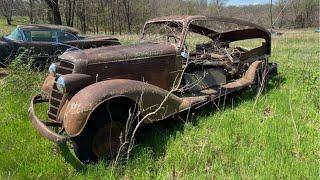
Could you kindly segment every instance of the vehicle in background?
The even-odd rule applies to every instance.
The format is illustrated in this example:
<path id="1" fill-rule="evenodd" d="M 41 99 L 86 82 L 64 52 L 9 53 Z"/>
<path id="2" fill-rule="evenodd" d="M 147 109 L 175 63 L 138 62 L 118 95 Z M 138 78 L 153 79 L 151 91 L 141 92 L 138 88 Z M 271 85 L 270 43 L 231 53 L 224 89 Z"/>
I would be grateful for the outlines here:
<path id="1" fill-rule="evenodd" d="M 22 58 L 27 61 L 32 60 L 32 68 L 38 71 L 43 70 L 46 64 L 53 62 L 57 59 L 57 57 L 67 51 L 73 50 L 84 49 L 115 45 L 119 45 L 120 43 L 117 38 L 106 36 L 81 36 L 79 31 L 77 29 L 65 26 L 53 25 L 20 25 L 13 31 L 12 31 L 10 35 L 1 37 L 0 40 L 0 67 L 4 67 L 8 65 L 17 56 L 22 54 Z"/>

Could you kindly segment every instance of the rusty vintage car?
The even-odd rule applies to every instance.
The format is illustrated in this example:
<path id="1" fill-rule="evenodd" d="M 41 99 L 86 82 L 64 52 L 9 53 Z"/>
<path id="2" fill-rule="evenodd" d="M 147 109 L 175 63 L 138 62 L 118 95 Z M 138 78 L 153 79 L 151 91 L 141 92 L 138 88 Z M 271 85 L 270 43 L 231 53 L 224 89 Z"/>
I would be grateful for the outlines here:
<path id="1" fill-rule="evenodd" d="M 97 162 L 101 158 L 112 159 L 123 142 L 121 137 L 128 132 L 127 120 L 132 116 L 144 123 L 152 123 L 187 110 L 192 107 L 199 106 L 220 98 L 226 95 L 267 79 L 268 74 L 277 68 L 276 64 L 267 62 L 271 52 L 271 40 L 270 33 L 264 28 L 249 22 L 230 18 L 197 16 L 175 16 L 154 19 L 146 22 L 139 43 L 131 45 L 122 45 L 82 50 L 66 53 L 59 57 L 60 62 L 50 66 L 50 73 L 43 84 L 42 93 L 33 97 L 30 105 L 29 116 L 35 129 L 48 139 L 61 145 L 72 142 L 76 157 L 83 163 Z M 48 120 L 41 120 L 37 117 L 34 107 L 36 103 L 49 102 Z M 259 39 L 262 43 L 254 41 L 250 50 L 237 46 L 234 42 L 252 39 Z"/>
<path id="2" fill-rule="evenodd" d="M 65 26 L 53 25 L 42 25 L 39 24 L 35 25 L 21 25 L 16 28 L 10 35 L 1 37 L 0 40 L 0 67 L 4 67 L 8 65 L 14 58 L 20 54 L 24 53 L 26 59 L 33 59 L 34 61 L 32 64 L 32 69 L 39 70 L 43 70 L 47 62 L 52 62 L 60 55 L 66 51 L 77 49 L 86 49 L 90 48 L 114 45 L 119 45 L 120 43 L 117 39 L 112 37 L 106 36 L 81 36 L 79 30 L 69 27 Z"/>

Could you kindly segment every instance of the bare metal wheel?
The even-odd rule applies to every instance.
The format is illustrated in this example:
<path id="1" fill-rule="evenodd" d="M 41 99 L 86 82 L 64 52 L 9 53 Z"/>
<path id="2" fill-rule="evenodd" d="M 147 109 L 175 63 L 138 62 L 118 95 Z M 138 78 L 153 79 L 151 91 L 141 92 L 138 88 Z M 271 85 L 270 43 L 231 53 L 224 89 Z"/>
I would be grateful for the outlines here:
<path id="1" fill-rule="evenodd" d="M 121 133 L 123 129 L 123 125 L 118 122 L 114 121 L 108 123 L 103 127 L 99 129 L 93 138 L 92 148 L 94 155 L 100 158 L 104 157 L 108 159 L 112 159 L 115 158 L 118 152 L 121 145 L 120 139 Z"/>
<path id="2" fill-rule="evenodd" d="M 126 148 L 120 143 L 124 141 L 125 132 L 130 132 L 126 130 L 126 123 L 130 114 L 134 114 L 133 111 L 134 102 L 121 98 L 116 98 L 102 104 L 93 112 L 91 117 L 90 117 L 86 126 L 81 134 L 73 138 L 74 145 L 74 150 L 77 157 L 80 161 L 87 164 L 90 163 L 95 163 L 102 159 L 107 160 L 107 161 L 112 160 L 117 156 L 121 146 Z M 129 114 L 129 110 L 131 111 Z"/>

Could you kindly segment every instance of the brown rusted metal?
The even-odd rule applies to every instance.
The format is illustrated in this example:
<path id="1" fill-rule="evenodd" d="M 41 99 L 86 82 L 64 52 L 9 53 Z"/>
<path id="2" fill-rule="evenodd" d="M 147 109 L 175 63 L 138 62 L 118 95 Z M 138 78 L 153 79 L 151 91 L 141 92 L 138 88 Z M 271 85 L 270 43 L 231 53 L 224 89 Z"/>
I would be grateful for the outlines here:
<path id="1" fill-rule="evenodd" d="M 196 32 L 200 32 L 204 35 L 208 36 L 214 39 L 218 36 L 222 41 L 226 41 L 231 42 L 239 40 L 255 38 L 265 38 L 267 46 L 266 53 L 269 54 L 271 53 L 271 35 L 269 31 L 263 27 L 253 23 L 242 20 L 232 18 L 224 17 L 218 17 L 196 16 L 168 16 L 166 17 L 157 18 L 149 20 L 145 23 L 144 28 L 149 24 L 156 23 L 164 23 L 172 21 L 182 23 L 183 26 L 189 29 L 185 28 L 180 38 L 179 48 L 182 48 L 186 35 L 188 31 Z M 249 29 L 245 29 L 227 32 L 220 32 L 215 36 L 209 36 L 209 34 L 214 34 L 217 32 L 198 26 L 191 24 L 195 21 L 208 21 L 227 22 L 250 27 Z M 143 38 L 143 34 L 144 36 L 143 31 L 142 36 Z"/>
<path id="2" fill-rule="evenodd" d="M 195 106 L 201 105 L 256 83 L 257 74 L 263 70 L 270 71 L 277 67 L 273 63 L 270 67 L 268 62 L 271 42 L 270 33 L 265 29 L 252 23 L 231 18 L 196 16 L 174 16 L 154 19 L 146 22 L 144 29 L 150 24 L 162 24 L 168 28 L 181 28 L 178 35 L 174 35 L 177 41 L 169 41 L 169 37 L 173 37 L 172 33 L 168 34 L 167 42 L 147 42 L 143 32 L 141 42 L 134 45 L 122 45 L 97 48 L 67 53 L 59 57 L 60 61 L 57 65 L 55 75 L 49 75 L 45 81 L 43 87 L 44 96 L 49 98 L 49 107 L 48 118 L 53 122 L 61 123 L 68 137 L 80 145 L 84 136 L 97 143 L 88 146 L 98 158 L 105 152 L 110 152 L 103 147 L 108 146 L 116 147 L 117 142 L 102 141 L 98 140 L 105 138 L 94 124 L 101 124 L 104 116 L 94 119 L 98 112 L 108 113 L 103 109 L 107 103 L 113 100 L 126 101 L 122 107 L 131 108 L 132 103 L 138 106 L 141 118 L 145 118 L 143 123 L 150 123 L 161 120 Z M 197 21 L 213 21 L 238 24 L 246 28 L 221 32 L 217 30 L 199 25 Z M 205 36 L 213 41 L 197 44 L 194 51 L 186 52 L 186 36 L 190 32 Z M 230 47 L 230 42 L 257 38 L 265 40 L 261 46 L 249 50 L 239 47 Z M 100 126 L 105 127 L 101 132 L 110 129 L 108 125 L 109 120 Z M 35 123 L 36 117 L 31 107 L 30 117 Z M 36 127 L 45 137 L 51 138 L 45 133 L 39 127 L 36 122 Z M 51 125 L 58 125 L 52 122 Z M 85 157 L 82 161 L 86 161 Z"/>
<path id="3" fill-rule="evenodd" d="M 79 90 L 79 89 L 87 86 L 95 82 L 96 78 L 90 75 L 84 74 L 73 73 L 75 74 L 70 74 L 62 75 L 59 77 L 63 79 L 65 84 L 65 88 L 63 92 L 61 93 L 65 94 Z"/>
<path id="4" fill-rule="evenodd" d="M 46 98 L 47 96 L 49 100 L 50 96 L 49 98 L 51 92 L 52 92 L 53 85 L 55 80 L 55 76 L 53 74 L 49 74 L 46 78 L 43 84 L 41 90 L 42 88 L 42 93 L 46 95 Z"/>
<path id="5" fill-rule="evenodd" d="M 42 122 L 35 114 L 34 108 L 34 104 L 35 104 L 48 101 L 45 99 L 40 95 L 36 95 L 31 101 L 31 102 L 28 112 L 29 110 L 29 117 L 33 125 L 33 127 L 35 127 L 39 133 L 48 139 L 56 143 L 62 143 L 66 142 L 67 138 L 67 137 L 60 135 L 55 132 L 45 125 L 45 122 Z"/>
<path id="6" fill-rule="evenodd" d="M 159 104 L 163 101 L 168 94 L 168 91 L 147 83 L 138 81 L 123 79 L 116 79 L 101 82 L 93 84 L 83 89 L 72 98 L 68 104 L 66 108 L 64 117 L 63 121 L 63 125 L 66 131 L 71 136 L 76 136 L 80 134 L 94 109 L 109 99 L 116 97 L 125 97 L 130 99 L 136 102 L 141 102 L 142 110 L 141 114 L 146 115 L 155 110 Z M 182 100 L 174 94 L 170 94 L 167 100 L 163 105 L 163 108 L 157 113 L 151 116 L 146 120 L 150 121 L 154 121 L 163 119 L 174 113 L 178 112 L 181 108 Z"/>

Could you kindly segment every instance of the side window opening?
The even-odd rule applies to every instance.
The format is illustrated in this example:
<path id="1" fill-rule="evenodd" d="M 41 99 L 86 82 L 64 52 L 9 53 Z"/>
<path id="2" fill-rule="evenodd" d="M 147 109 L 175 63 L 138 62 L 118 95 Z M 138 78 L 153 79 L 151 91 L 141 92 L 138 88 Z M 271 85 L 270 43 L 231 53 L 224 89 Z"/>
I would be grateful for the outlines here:
<path id="1" fill-rule="evenodd" d="M 48 42 L 56 42 L 57 37 L 56 32 L 52 31 L 31 31 L 30 33 L 31 41 Z"/>
<path id="2" fill-rule="evenodd" d="M 58 41 L 61 43 L 68 41 L 70 41 L 77 40 L 76 36 L 70 33 L 62 31 L 61 31 L 57 33 L 58 35 Z"/>

